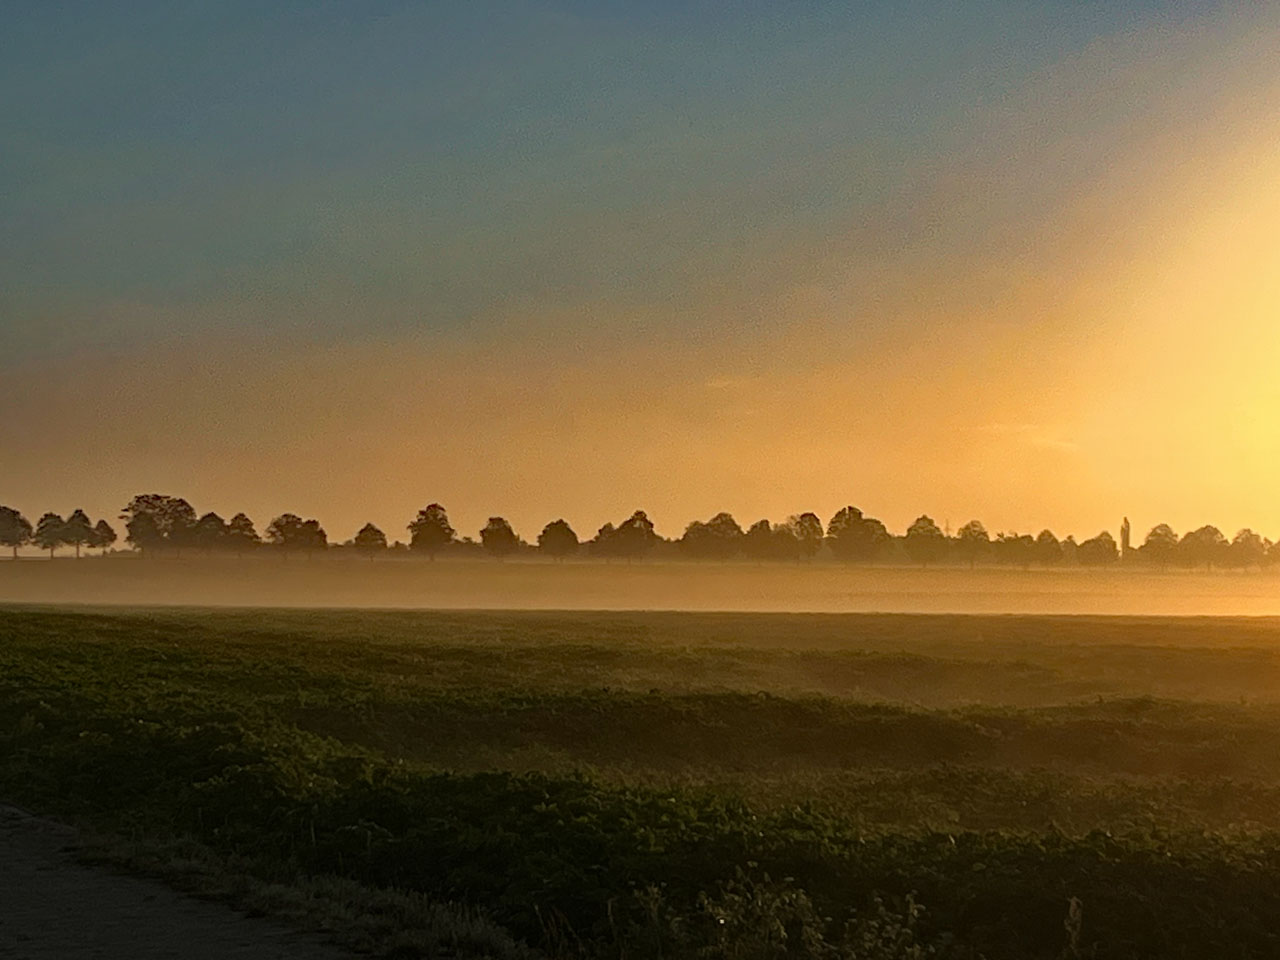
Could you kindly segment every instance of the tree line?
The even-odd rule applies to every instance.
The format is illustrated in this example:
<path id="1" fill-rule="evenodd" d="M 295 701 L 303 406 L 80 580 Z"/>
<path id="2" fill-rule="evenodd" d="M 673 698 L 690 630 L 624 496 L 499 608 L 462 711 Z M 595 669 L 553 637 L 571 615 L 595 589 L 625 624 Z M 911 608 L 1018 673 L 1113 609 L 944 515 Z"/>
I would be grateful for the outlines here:
<path id="1" fill-rule="evenodd" d="M 969 521 L 952 534 L 924 514 L 900 534 L 892 534 L 883 523 L 852 506 L 841 508 L 825 525 L 814 512 L 795 514 L 779 524 L 762 518 L 744 529 L 727 511 L 689 524 L 679 538 L 662 538 L 645 512 L 638 510 L 617 524 L 607 523 L 586 541 L 562 518 L 547 523 L 533 542 L 526 541 L 500 516 L 491 517 L 475 538 L 457 534 L 444 507 L 435 502 L 419 510 L 405 528 L 409 540 L 392 542 L 378 526 L 368 522 L 347 541 L 332 544 L 318 520 L 287 512 L 272 519 L 260 535 L 254 522 L 242 511 L 228 520 L 213 512 L 199 514 L 186 499 L 160 494 L 135 495 L 120 513 L 127 544 L 144 555 L 188 551 L 242 555 L 264 550 L 290 555 L 352 550 L 371 559 L 400 552 L 424 556 L 481 554 L 500 559 L 524 554 L 562 560 L 578 555 L 606 559 L 638 560 L 650 556 L 726 561 L 736 560 L 801 562 L 822 556 L 853 563 L 962 564 L 996 564 L 1019 567 L 1075 565 L 1101 567 L 1137 560 L 1161 568 L 1259 568 L 1280 561 L 1280 546 L 1245 528 L 1229 540 L 1217 527 L 1203 526 L 1180 536 L 1166 523 L 1153 527 L 1140 546 L 1125 553 L 1107 530 L 1079 543 L 1072 535 L 1061 540 L 1047 528 L 1036 535 L 1002 532 L 992 536 L 980 521 Z M 33 545 L 54 555 L 59 548 L 109 550 L 118 540 L 117 532 L 105 518 L 95 522 L 80 508 L 65 519 L 50 511 L 33 524 L 16 509 L 0 505 L 0 546 L 11 548 L 15 560 L 21 547 Z"/>

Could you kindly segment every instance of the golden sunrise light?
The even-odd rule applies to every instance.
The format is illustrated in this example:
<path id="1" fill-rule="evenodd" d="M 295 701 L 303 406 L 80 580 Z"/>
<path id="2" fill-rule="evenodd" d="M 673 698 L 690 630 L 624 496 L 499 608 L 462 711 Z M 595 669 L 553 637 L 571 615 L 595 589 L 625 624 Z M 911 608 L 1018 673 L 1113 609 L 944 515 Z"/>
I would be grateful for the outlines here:
<path id="1" fill-rule="evenodd" d="M 319 247 L 371 242 L 360 262 L 383 278 L 364 301 L 332 274 L 306 268 L 309 287 L 292 299 L 236 281 L 178 301 L 118 287 L 98 298 L 17 287 L 5 400 L 11 500 L 84 501 L 106 515 L 140 488 L 183 490 L 212 508 L 268 515 L 295 506 L 346 532 L 368 519 L 396 528 L 424 497 L 449 502 L 467 530 L 498 509 L 529 537 L 552 516 L 566 515 L 589 532 L 618 513 L 643 505 L 669 535 L 718 510 L 777 519 L 808 508 L 825 516 L 851 500 L 900 529 L 921 512 L 1006 529 L 1091 534 L 1129 512 L 1139 523 L 1280 529 L 1274 420 L 1277 347 L 1277 84 L 1251 68 L 1275 51 L 1276 31 L 1263 13 L 1227 16 L 1219 29 L 1201 23 L 1121 33 L 1030 75 L 1002 98 L 972 108 L 971 145 L 946 169 L 919 158 L 903 167 L 900 197 L 860 206 L 856 152 L 825 157 L 849 196 L 816 219 L 778 211 L 750 237 L 759 265 L 715 251 L 668 263 L 666 275 L 637 259 L 617 291 L 495 287 L 522 261 L 510 237 L 475 258 L 495 299 L 449 320 L 429 293 L 412 302 L 403 284 L 433 268 L 392 266 L 387 243 L 422 244 L 395 227 L 357 228 L 358 207 L 331 203 L 305 214 Z M 562 237 L 546 253 L 572 272 L 578 245 L 615 245 L 627 214 L 551 211 Z M 689 206 L 664 213 L 680 236 L 694 235 Z M 814 179 L 789 155 L 776 175 Z M 83 489 L 88 467 L 102 481 Z"/>
<path id="2" fill-rule="evenodd" d="M 8 0 L 0 5 L 0 957 L 18 960 L 345 960 L 1276 960 L 1280 951 L 1280 4 L 1200 0 L 794 0 L 484 0 L 463 4 L 386 0 Z"/>

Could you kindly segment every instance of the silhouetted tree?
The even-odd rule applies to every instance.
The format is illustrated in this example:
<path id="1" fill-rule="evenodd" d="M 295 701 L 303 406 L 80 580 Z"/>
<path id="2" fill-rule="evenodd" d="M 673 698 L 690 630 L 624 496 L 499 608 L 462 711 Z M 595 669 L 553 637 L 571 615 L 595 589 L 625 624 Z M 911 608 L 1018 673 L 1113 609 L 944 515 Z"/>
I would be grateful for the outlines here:
<path id="1" fill-rule="evenodd" d="M 195 511 L 185 499 L 159 494 L 136 495 L 124 509 L 121 516 L 126 522 L 127 540 L 145 551 L 156 547 L 167 546 L 178 549 L 187 544 L 196 521 Z"/>
<path id="2" fill-rule="evenodd" d="M 562 559 L 576 552 L 579 548 L 579 540 L 577 535 L 566 521 L 561 518 L 546 525 L 537 538 L 538 547 L 540 551 L 558 560 Z"/>
<path id="3" fill-rule="evenodd" d="M 742 543 L 742 551 L 744 555 L 751 559 L 758 561 L 776 559 L 778 552 L 775 545 L 775 529 L 767 519 L 761 519 L 752 524 L 743 536 Z"/>
<path id="4" fill-rule="evenodd" d="M 1069 535 L 1062 540 L 1060 545 L 1062 560 L 1063 564 L 1074 565 L 1079 564 L 1079 545 L 1073 535 Z"/>
<path id="5" fill-rule="evenodd" d="M 327 546 L 327 535 L 317 520 L 313 519 L 304 520 L 296 514 L 287 513 L 273 519 L 266 530 L 269 542 L 280 547 L 286 555 L 293 550 L 302 550 L 310 554 L 316 550 L 324 550 Z"/>
<path id="6" fill-rule="evenodd" d="M 104 557 L 109 548 L 116 542 L 117 538 L 116 530 L 104 519 L 100 519 L 95 526 L 90 546 L 100 549 Z"/>
<path id="7" fill-rule="evenodd" d="M 787 520 L 786 525 L 795 538 L 799 546 L 800 555 L 806 559 L 811 559 L 820 551 L 824 538 L 823 526 L 817 515 L 811 512 L 806 512 L 798 515 L 794 515 Z"/>
<path id="8" fill-rule="evenodd" d="M 696 521 L 690 524 L 678 543 L 679 547 L 690 556 L 705 559 L 725 560 L 734 556 L 742 549 L 744 533 L 734 518 L 728 512 L 720 512 L 705 523 Z"/>
<path id="9" fill-rule="evenodd" d="M 766 519 L 761 519 L 752 525 L 742 538 L 742 552 L 749 558 L 759 561 L 798 561 L 802 556 L 803 545 L 796 535 L 793 526 L 790 522 L 782 524 L 772 524 Z"/>
<path id="10" fill-rule="evenodd" d="M 1157 524 L 1147 535 L 1138 552 L 1146 561 L 1163 568 L 1175 560 L 1177 553 L 1179 540 L 1177 535 L 1168 524 Z"/>
<path id="11" fill-rule="evenodd" d="M 883 522 L 875 518 L 866 517 L 863 522 L 866 531 L 865 539 L 874 545 L 869 551 L 868 559 L 874 560 L 881 556 L 892 543 L 893 537 Z"/>
<path id="12" fill-rule="evenodd" d="M 33 528 L 29 521 L 16 509 L 6 506 L 0 506 L 0 545 L 11 548 L 13 559 L 18 559 L 18 549 L 32 540 Z"/>
<path id="13" fill-rule="evenodd" d="M 1231 566 L 1241 568 L 1260 567 L 1266 560 L 1268 549 L 1266 542 L 1260 535 L 1247 528 L 1239 531 L 1231 542 L 1228 554 L 1228 560 Z"/>
<path id="14" fill-rule="evenodd" d="M 860 509 L 852 506 L 847 506 L 836 513 L 828 524 L 827 539 L 834 556 L 841 560 L 863 562 L 873 560 L 891 538 L 882 522 L 873 518 L 865 517 Z"/>
<path id="15" fill-rule="evenodd" d="M 1119 548 L 1113 536 L 1108 531 L 1103 531 L 1097 536 L 1079 544 L 1077 551 L 1077 559 L 1080 564 L 1086 566 L 1103 566 L 1115 563 L 1119 558 Z"/>
<path id="16" fill-rule="evenodd" d="M 316 519 L 306 519 L 301 525 L 299 532 L 299 545 L 310 556 L 314 551 L 328 549 L 327 533 Z"/>
<path id="17" fill-rule="evenodd" d="M 706 524 L 701 521 L 693 521 L 687 525 L 684 533 L 677 542 L 677 548 L 690 557 L 703 558 L 707 555 L 707 541 L 711 540 L 711 536 L 706 530 Z"/>
<path id="18" fill-rule="evenodd" d="M 1034 561 L 1036 545 L 1035 540 L 1029 535 L 1020 535 L 1016 533 L 1000 533 L 992 544 L 992 552 L 998 563 L 1026 568 Z"/>
<path id="19" fill-rule="evenodd" d="M 433 560 L 437 552 L 454 541 L 455 531 L 449 523 L 445 508 L 437 503 L 432 503 L 421 510 L 407 528 L 411 536 L 410 549 L 425 553 Z"/>
<path id="20" fill-rule="evenodd" d="M 62 542 L 74 547 L 77 559 L 81 557 L 82 547 L 91 542 L 93 531 L 92 521 L 82 509 L 77 508 L 65 521 L 62 532 Z"/>
<path id="21" fill-rule="evenodd" d="M 977 561 L 985 558 L 990 551 L 990 537 L 984 525 L 979 520 L 971 520 L 957 531 L 955 547 L 957 555 L 961 560 L 968 563 L 969 567 L 973 568 Z"/>
<path id="22" fill-rule="evenodd" d="M 904 547 L 911 560 L 924 566 L 942 560 L 946 555 L 948 544 L 946 536 L 931 518 L 922 514 L 907 530 L 904 541 Z"/>
<path id="23" fill-rule="evenodd" d="M 298 548 L 301 544 L 303 519 L 294 513 L 285 513 L 273 519 L 269 524 L 266 531 L 268 541 L 286 552 Z"/>
<path id="24" fill-rule="evenodd" d="M 1229 543 L 1219 529 L 1209 524 L 1185 535 L 1179 543 L 1178 548 L 1179 562 L 1188 567 L 1203 566 L 1207 569 L 1224 565 L 1228 558 Z"/>
<path id="25" fill-rule="evenodd" d="M 49 550 L 51 560 L 56 548 L 64 543 L 65 522 L 61 516 L 51 512 L 43 515 L 37 523 L 32 539 L 33 543 L 43 549 Z"/>
<path id="26" fill-rule="evenodd" d="M 128 520 L 126 524 L 126 539 L 145 555 L 163 546 L 164 542 L 164 537 L 153 515 L 149 513 L 141 513 Z"/>
<path id="27" fill-rule="evenodd" d="M 642 558 L 656 545 L 659 539 L 651 522 L 644 511 L 638 509 L 628 519 L 618 526 L 612 537 L 615 544 L 616 555 L 632 560 Z"/>
<path id="28" fill-rule="evenodd" d="M 252 549 L 260 544 L 261 540 L 250 518 L 245 513 L 239 512 L 228 522 L 226 534 L 226 541 L 228 548 L 234 550 L 237 556 L 241 556 L 245 551 Z"/>
<path id="29" fill-rule="evenodd" d="M 1036 536 L 1034 551 L 1035 562 L 1045 566 L 1055 566 L 1061 564 L 1063 560 L 1063 553 L 1062 546 L 1057 537 L 1050 530 L 1044 529 Z"/>
<path id="30" fill-rule="evenodd" d="M 227 523 L 216 512 L 208 512 L 197 520 L 192 531 L 192 541 L 195 546 L 206 551 L 218 550 L 226 545 L 226 539 L 229 531 Z"/>
<path id="31" fill-rule="evenodd" d="M 588 544 L 589 551 L 594 555 L 609 558 L 617 555 L 617 548 L 616 529 L 612 523 L 606 522 Z"/>
<path id="32" fill-rule="evenodd" d="M 385 552 L 388 547 L 385 534 L 376 526 L 371 523 L 366 523 L 358 532 L 353 540 L 354 547 L 360 552 L 368 556 L 371 561 L 380 553 Z"/>
<path id="33" fill-rule="evenodd" d="M 774 559 L 794 562 L 799 560 L 802 555 L 803 545 L 797 537 L 792 527 L 788 524 L 778 524 L 772 526 L 772 555 Z"/>
<path id="34" fill-rule="evenodd" d="M 514 552 L 518 547 L 520 541 L 508 521 L 501 517 L 490 517 L 486 525 L 480 532 L 481 542 L 485 550 L 498 559 L 502 559 Z"/>

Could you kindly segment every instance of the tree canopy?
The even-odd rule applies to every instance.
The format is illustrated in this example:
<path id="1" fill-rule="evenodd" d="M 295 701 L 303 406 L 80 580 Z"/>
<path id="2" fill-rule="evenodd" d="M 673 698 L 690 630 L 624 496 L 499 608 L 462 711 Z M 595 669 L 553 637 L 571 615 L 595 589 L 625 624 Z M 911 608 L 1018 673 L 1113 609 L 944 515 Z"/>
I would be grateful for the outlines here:
<path id="1" fill-rule="evenodd" d="M 372 523 L 366 523 L 357 533 L 353 540 L 353 546 L 371 559 L 380 553 L 385 552 L 388 546 L 386 537 L 382 530 Z"/>
<path id="2" fill-rule="evenodd" d="M 161 494 L 142 494 L 134 497 L 122 511 L 128 541 L 144 551 L 159 548 L 172 548 L 179 549 L 190 542 L 190 536 L 196 522 L 196 512 L 185 499 Z"/>
<path id="3" fill-rule="evenodd" d="M 945 557 L 948 545 L 946 535 L 928 515 L 921 515 L 907 530 L 904 543 L 906 551 L 912 561 L 923 566 L 938 562 Z"/>
<path id="4" fill-rule="evenodd" d="M 971 520 L 957 531 L 956 544 L 957 556 L 972 567 L 990 552 L 991 540 L 987 530 L 981 522 L 976 520 Z"/>
<path id="5" fill-rule="evenodd" d="M 43 549 L 48 550 L 52 558 L 57 547 L 64 544 L 65 521 L 57 514 L 49 512 L 41 516 L 35 528 L 32 538 L 33 543 Z"/>
<path id="6" fill-rule="evenodd" d="M 1080 543 L 1077 552 L 1077 559 L 1080 564 L 1086 566 L 1106 566 L 1116 563 L 1119 559 L 1119 549 L 1115 538 L 1108 531 L 1103 531 L 1095 537 Z"/>
<path id="7" fill-rule="evenodd" d="M 834 515 L 828 524 L 827 536 L 833 555 L 842 560 L 862 562 L 874 560 L 890 538 L 886 527 L 881 521 L 863 515 L 861 509 L 847 505 Z"/>
<path id="8" fill-rule="evenodd" d="M 1201 566 L 1210 569 L 1227 565 L 1229 558 L 1229 543 L 1224 534 L 1215 526 L 1206 525 L 1186 534 L 1178 544 L 1177 552 L 1182 563 L 1190 567 Z"/>
<path id="9" fill-rule="evenodd" d="M 806 512 L 789 517 L 785 524 L 795 538 L 799 547 L 800 556 L 810 559 L 818 553 L 823 545 L 824 535 L 822 524 L 817 515 L 811 512 Z"/>
<path id="10" fill-rule="evenodd" d="M 62 542 L 74 547 L 77 557 L 81 557 L 81 551 L 84 546 L 91 545 L 93 537 L 93 525 L 87 514 L 81 509 L 76 509 L 65 521 L 62 532 Z"/>
<path id="11" fill-rule="evenodd" d="M 6 506 L 0 506 L 0 545 L 10 548 L 14 559 L 18 558 L 18 549 L 30 542 L 34 531 L 30 522 L 16 509 Z"/>
<path id="12" fill-rule="evenodd" d="M 214 512 L 208 512 L 199 518 L 194 525 L 192 541 L 195 546 L 207 551 L 213 551 L 222 548 L 229 531 L 228 525 L 221 516 Z"/>
<path id="13" fill-rule="evenodd" d="M 1161 523 L 1152 528 L 1139 548 L 1139 555 L 1148 561 L 1163 568 L 1175 560 L 1177 552 L 1179 539 L 1177 535 L 1169 525 Z"/>
<path id="14" fill-rule="evenodd" d="M 407 527 L 410 537 L 410 549 L 425 553 L 434 559 L 439 550 L 454 541 L 456 532 L 449 522 L 445 508 L 437 503 L 432 503 L 420 510 L 415 518 Z"/>
<path id="15" fill-rule="evenodd" d="M 743 549 L 745 534 L 732 515 L 726 512 L 720 512 L 706 522 L 695 521 L 689 524 L 678 544 L 685 554 L 694 558 L 726 560 L 735 556 Z"/>
<path id="16" fill-rule="evenodd" d="M 593 552 L 600 556 L 622 558 L 630 560 L 640 559 L 653 549 L 659 540 L 653 524 L 644 511 L 638 510 L 616 527 L 608 523 L 601 527 L 592 543 Z"/>
<path id="17" fill-rule="evenodd" d="M 505 558 L 516 551 L 520 544 L 520 540 L 507 520 L 501 517 L 490 517 L 486 525 L 480 532 L 480 536 L 483 547 L 487 552 L 499 559 Z"/>
<path id="18" fill-rule="evenodd" d="M 779 524 L 760 517 L 744 529 L 728 510 L 689 523 L 677 539 L 662 538 L 645 510 L 636 510 L 619 523 L 605 523 L 585 544 L 563 517 L 547 523 L 536 538 L 537 554 L 561 560 L 581 550 L 603 559 L 684 558 L 702 561 L 796 562 L 821 556 L 850 563 L 1001 564 L 1020 567 L 1072 565 L 1095 566 L 1145 564 L 1161 567 L 1249 570 L 1280 563 L 1280 547 L 1250 528 L 1240 529 L 1230 541 L 1217 526 L 1203 525 L 1179 537 L 1167 523 L 1153 526 L 1140 546 L 1122 555 L 1115 538 L 1108 530 L 1082 542 L 1043 529 L 1037 536 L 1004 531 L 993 536 L 979 519 L 970 520 L 950 536 L 929 515 L 921 515 L 901 534 L 893 534 L 884 523 L 850 504 L 838 510 L 825 527 L 814 512 L 795 513 Z M 288 511 L 273 518 L 261 537 L 248 515 L 239 511 L 228 521 L 212 510 L 199 514 L 185 498 L 151 492 L 133 497 L 121 512 L 126 542 L 145 555 L 175 553 L 188 546 L 206 553 L 233 552 L 239 556 L 267 544 L 280 554 L 327 552 L 331 546 L 319 520 Z M 440 551 L 458 557 L 484 553 L 497 558 L 535 554 L 504 516 L 491 516 L 476 538 L 458 537 L 442 504 L 432 503 L 418 511 L 408 526 L 409 542 L 390 545 L 380 527 L 370 522 L 334 550 L 374 556 L 383 551 L 411 551 L 434 559 Z M 72 546 L 79 558 L 86 547 L 107 551 L 117 540 L 117 532 L 105 519 L 94 522 L 84 509 L 75 509 L 64 521 L 57 512 L 46 512 L 34 525 L 15 508 L 0 505 L 0 544 L 18 560 L 22 546 L 33 545 L 55 557 L 60 546 Z"/>
<path id="19" fill-rule="evenodd" d="M 261 543 L 261 539 L 249 517 L 241 511 L 235 515 L 228 523 L 226 535 L 224 542 L 227 547 L 240 554 L 257 546 Z"/>
<path id="20" fill-rule="evenodd" d="M 100 519 L 94 527 L 91 545 L 102 550 L 104 554 L 118 539 L 115 529 L 104 519 Z"/>
<path id="21" fill-rule="evenodd" d="M 547 524 L 538 536 L 537 541 L 539 550 L 558 560 L 563 559 L 577 552 L 579 548 L 579 538 L 570 525 L 563 519 L 558 519 Z"/>

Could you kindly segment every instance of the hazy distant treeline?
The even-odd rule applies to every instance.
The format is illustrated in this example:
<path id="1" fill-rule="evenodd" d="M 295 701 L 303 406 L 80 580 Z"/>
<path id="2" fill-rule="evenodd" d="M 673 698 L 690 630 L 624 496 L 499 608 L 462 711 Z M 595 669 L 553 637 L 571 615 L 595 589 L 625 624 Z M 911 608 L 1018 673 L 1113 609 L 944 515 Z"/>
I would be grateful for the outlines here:
<path id="1" fill-rule="evenodd" d="M 812 512 L 799 513 L 778 524 L 762 518 L 744 529 L 727 511 L 689 525 L 678 539 L 661 538 L 645 512 L 638 510 L 616 525 L 608 522 L 586 541 L 562 518 L 546 524 L 532 543 L 521 537 L 503 517 L 491 517 L 476 538 L 457 535 L 443 506 L 435 502 L 421 509 L 404 528 L 409 539 L 392 541 L 375 524 L 367 523 L 345 542 L 332 543 L 320 522 L 287 512 L 272 519 L 261 533 L 247 514 L 239 513 L 227 520 L 212 511 L 200 515 L 184 498 L 146 493 L 132 498 L 120 515 L 127 544 L 144 555 L 189 551 L 241 555 L 270 550 L 279 555 L 354 552 L 372 559 L 393 554 L 418 555 L 434 559 L 437 555 L 540 556 L 561 560 L 574 556 L 635 560 L 649 557 L 794 562 L 824 558 L 846 562 L 1034 566 L 1080 565 L 1102 567 L 1122 562 L 1142 562 L 1161 567 L 1260 568 L 1280 560 L 1280 546 L 1245 528 L 1230 540 L 1216 527 L 1204 526 L 1180 536 L 1164 523 L 1152 528 L 1139 546 L 1125 552 L 1107 530 L 1082 542 L 1044 530 L 1037 535 L 1002 532 L 992 536 L 980 521 L 970 521 L 952 535 L 923 514 L 901 534 L 894 534 L 880 521 L 851 506 L 841 509 L 825 524 Z M 54 556 L 59 548 L 73 548 L 78 558 L 86 548 L 105 552 L 117 542 L 118 532 L 106 519 L 94 521 L 80 508 L 66 517 L 46 512 L 33 524 L 16 509 L 0 506 L 0 546 L 9 547 L 17 560 L 19 547 L 34 545 Z"/>

